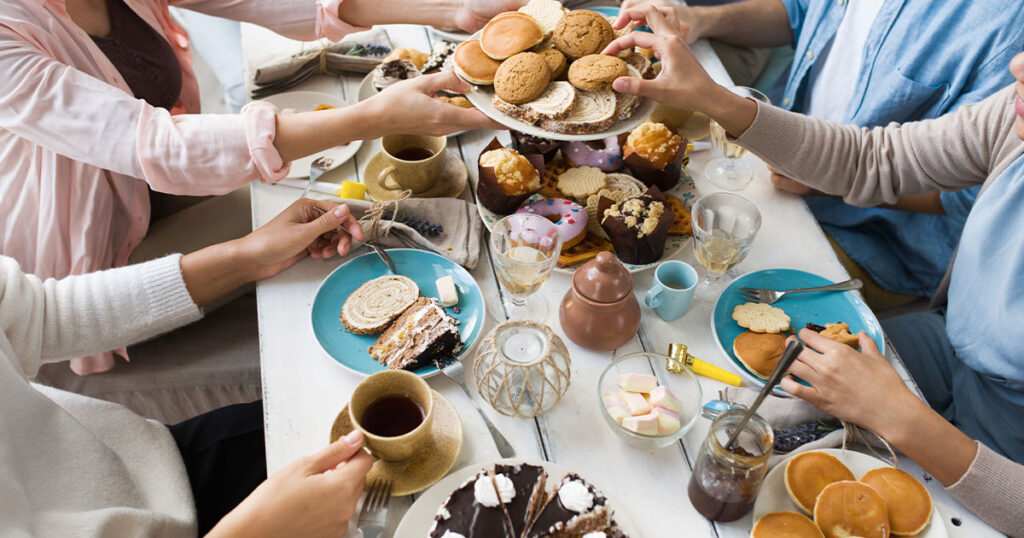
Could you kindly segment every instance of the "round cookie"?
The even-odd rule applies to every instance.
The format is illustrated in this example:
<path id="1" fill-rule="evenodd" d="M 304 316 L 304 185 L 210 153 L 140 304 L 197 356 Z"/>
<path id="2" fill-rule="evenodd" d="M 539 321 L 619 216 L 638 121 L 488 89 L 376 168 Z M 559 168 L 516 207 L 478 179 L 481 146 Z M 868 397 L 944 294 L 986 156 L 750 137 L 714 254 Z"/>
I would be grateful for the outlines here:
<path id="1" fill-rule="evenodd" d="M 547 61 L 551 74 L 551 79 L 556 79 L 564 74 L 568 66 L 567 60 L 563 54 L 556 49 L 552 48 L 537 51 Z"/>
<path id="2" fill-rule="evenodd" d="M 569 69 L 568 80 L 576 88 L 586 91 L 600 91 L 612 89 L 612 84 L 617 78 L 629 75 L 626 63 L 622 59 L 612 56 L 597 54 L 591 54 L 580 58 L 573 62 Z"/>
<path id="3" fill-rule="evenodd" d="M 501 99 L 509 103 L 518 105 L 526 103 L 535 99 L 543 93 L 550 81 L 550 70 L 544 58 L 536 53 L 526 52 L 517 54 L 502 62 L 495 75 L 494 82 L 495 93 Z"/>
<path id="4" fill-rule="evenodd" d="M 555 28 L 552 37 L 552 44 L 570 60 L 575 60 L 587 55 L 600 53 L 615 37 L 614 31 L 605 17 L 595 12 L 587 10 L 574 10 L 565 15 Z"/>

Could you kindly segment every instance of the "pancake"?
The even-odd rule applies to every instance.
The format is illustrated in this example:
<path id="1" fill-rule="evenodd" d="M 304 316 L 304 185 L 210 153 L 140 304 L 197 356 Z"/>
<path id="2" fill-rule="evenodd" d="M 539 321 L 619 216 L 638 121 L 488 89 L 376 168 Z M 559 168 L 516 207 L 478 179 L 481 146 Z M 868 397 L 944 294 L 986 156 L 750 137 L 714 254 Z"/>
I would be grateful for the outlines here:
<path id="1" fill-rule="evenodd" d="M 763 515 L 754 525 L 750 534 L 750 538 L 824 538 L 823 534 L 816 524 L 805 515 L 794 512 L 776 512 Z"/>
<path id="2" fill-rule="evenodd" d="M 479 40 L 469 40 L 460 44 L 456 49 L 453 55 L 453 63 L 457 74 L 469 83 L 480 85 L 493 85 L 495 75 L 499 66 L 500 62 L 491 58 L 485 54 L 481 48 Z"/>
<path id="3" fill-rule="evenodd" d="M 481 31 L 480 42 L 482 49 L 487 55 L 496 60 L 504 60 L 516 54 L 527 50 L 544 41 L 544 33 L 539 23 L 532 16 L 518 12 L 504 12 L 491 19 Z"/>
<path id="4" fill-rule="evenodd" d="M 787 333 L 758 333 L 748 330 L 735 337 L 733 344 L 733 351 L 736 357 L 750 370 L 759 377 L 766 380 L 768 379 L 785 350 Z"/>
<path id="5" fill-rule="evenodd" d="M 890 531 L 886 503 L 876 491 L 866 484 L 855 481 L 839 481 L 826 486 L 818 497 L 814 507 L 814 521 L 822 531 L 826 538 L 846 538 L 854 536 L 865 538 L 888 538 Z"/>
<path id="6" fill-rule="evenodd" d="M 803 510 L 808 513 L 813 513 L 816 498 L 826 486 L 839 481 L 852 481 L 857 480 L 852 472 L 837 458 L 829 454 L 818 451 L 811 451 L 794 456 L 787 462 L 785 472 L 785 486 L 792 500 Z"/>
<path id="7" fill-rule="evenodd" d="M 891 533 L 895 535 L 915 535 L 928 526 L 933 509 L 931 497 L 925 487 L 910 474 L 895 468 L 883 467 L 867 472 L 860 480 L 879 493 L 887 505 Z"/>

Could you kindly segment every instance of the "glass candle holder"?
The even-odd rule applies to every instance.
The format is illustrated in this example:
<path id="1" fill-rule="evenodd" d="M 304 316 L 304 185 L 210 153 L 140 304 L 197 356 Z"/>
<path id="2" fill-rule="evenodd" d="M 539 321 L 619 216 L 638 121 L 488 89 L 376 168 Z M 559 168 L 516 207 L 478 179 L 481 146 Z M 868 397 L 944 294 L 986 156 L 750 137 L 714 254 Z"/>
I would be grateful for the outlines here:
<path id="1" fill-rule="evenodd" d="M 570 382 L 570 360 L 568 351 L 563 341 L 546 326 L 529 320 L 511 320 L 498 325 L 480 344 L 474 367 L 474 375 L 479 393 L 496 410 L 503 415 L 525 418 L 531 418 L 548 411 L 558 403 L 567 390 Z"/>

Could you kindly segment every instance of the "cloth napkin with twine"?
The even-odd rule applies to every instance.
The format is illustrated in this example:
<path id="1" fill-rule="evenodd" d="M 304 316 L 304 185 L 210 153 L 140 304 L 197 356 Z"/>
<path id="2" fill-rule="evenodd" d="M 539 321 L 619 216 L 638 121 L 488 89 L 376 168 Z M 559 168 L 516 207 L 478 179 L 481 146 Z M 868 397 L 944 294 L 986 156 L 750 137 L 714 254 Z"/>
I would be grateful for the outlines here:
<path id="1" fill-rule="evenodd" d="M 405 192 L 398 200 L 370 202 L 365 200 L 340 199 L 336 198 L 331 200 L 349 205 L 352 214 L 360 223 L 366 236 L 366 241 L 384 247 L 413 248 L 430 251 L 441 255 L 471 270 L 476 266 L 479 260 L 482 231 L 482 222 L 474 205 L 459 199 L 449 198 L 409 198 L 409 190 Z M 407 220 L 414 219 L 440 228 L 440 234 L 425 236 L 411 226 L 395 219 L 403 217 Z"/>
<path id="2" fill-rule="evenodd" d="M 260 60 L 261 67 L 256 68 L 253 75 L 255 88 L 252 93 L 253 98 L 258 99 L 293 88 L 311 78 L 319 75 L 366 74 L 379 64 L 383 58 L 392 51 L 392 43 L 384 29 L 376 28 L 366 31 L 350 34 L 341 41 L 334 44 L 324 41 L 298 53 L 271 56 Z"/>
<path id="3" fill-rule="evenodd" d="M 788 457 L 804 452 L 828 448 L 843 448 L 855 444 L 863 446 L 874 455 L 882 459 L 887 455 L 895 466 L 896 456 L 887 443 L 871 431 L 842 420 L 842 427 L 815 441 L 805 444 L 786 454 L 773 454 L 769 459 L 768 469 L 773 468 Z M 783 398 L 772 395 L 765 399 L 757 411 L 757 415 L 761 416 L 776 430 L 792 428 L 808 422 L 838 420 L 833 416 L 818 409 L 805 401 L 795 398 Z M 751 389 L 729 387 L 724 394 L 726 400 L 749 406 L 756 398 L 759 392 Z"/>

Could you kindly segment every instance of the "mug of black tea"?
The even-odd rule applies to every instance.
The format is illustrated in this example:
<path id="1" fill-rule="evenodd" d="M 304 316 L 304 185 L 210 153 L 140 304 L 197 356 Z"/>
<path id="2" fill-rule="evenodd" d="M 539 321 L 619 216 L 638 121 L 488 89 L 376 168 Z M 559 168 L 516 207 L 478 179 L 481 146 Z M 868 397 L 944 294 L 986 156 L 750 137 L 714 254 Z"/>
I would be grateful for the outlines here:
<path id="1" fill-rule="evenodd" d="M 352 395 L 348 408 L 352 424 L 364 433 L 367 447 L 374 456 L 385 461 L 402 461 L 413 457 L 429 441 L 433 412 L 433 397 L 429 386 L 418 375 L 402 370 L 387 370 L 370 375 L 358 385 Z"/>
<path id="2" fill-rule="evenodd" d="M 382 151 L 389 164 L 381 171 L 378 179 L 382 187 L 388 190 L 411 190 L 414 194 L 425 192 L 433 188 L 439 176 L 443 173 L 445 165 L 447 138 L 442 136 L 410 135 L 387 135 L 381 139 Z"/>

